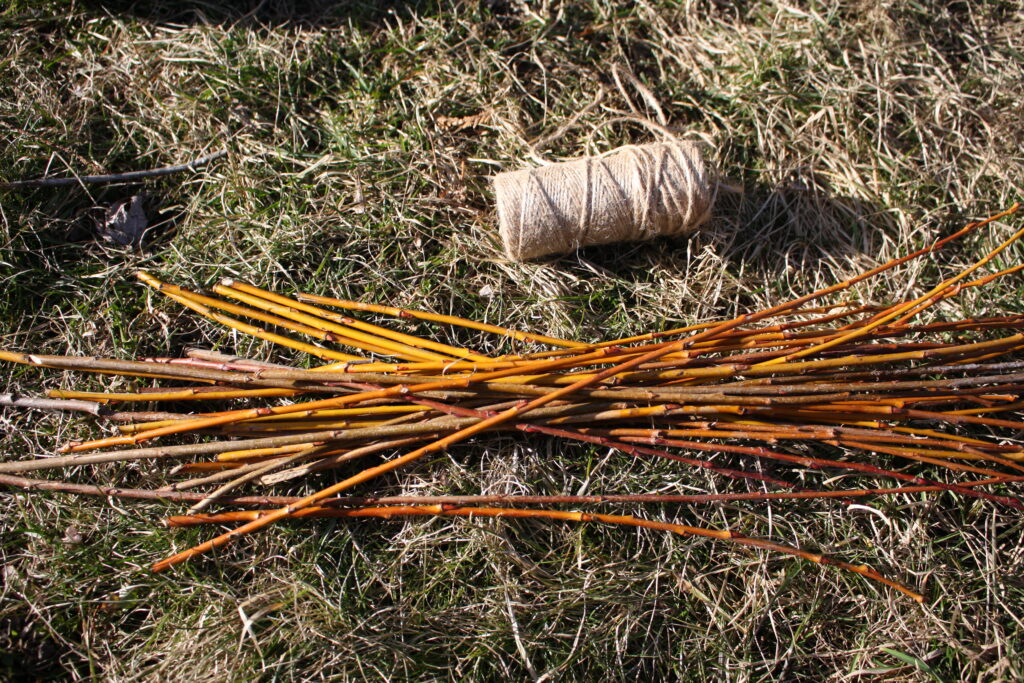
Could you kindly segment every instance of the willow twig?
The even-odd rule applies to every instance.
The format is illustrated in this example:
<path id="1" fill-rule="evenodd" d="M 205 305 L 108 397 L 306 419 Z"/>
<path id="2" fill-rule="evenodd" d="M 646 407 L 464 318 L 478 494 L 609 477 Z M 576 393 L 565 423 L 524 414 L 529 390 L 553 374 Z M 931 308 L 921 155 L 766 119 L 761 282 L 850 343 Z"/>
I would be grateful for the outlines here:
<path id="1" fill-rule="evenodd" d="M 133 182 L 147 178 L 156 177 L 191 171 L 227 156 L 227 150 L 222 150 L 215 153 L 200 157 L 188 163 L 151 169 L 114 174 L 92 175 L 58 178 L 43 178 L 0 183 L 0 189 L 17 189 L 35 187 L 57 187 L 84 184 L 95 184 Z"/>
<path id="2" fill-rule="evenodd" d="M 670 503 L 697 503 L 772 500 L 849 498 L 937 492 L 939 488 L 923 486 L 905 486 L 888 488 L 823 491 L 763 491 L 709 494 L 608 494 L 586 495 L 527 495 L 505 494 L 377 496 L 357 496 L 328 499 L 323 502 L 324 506 L 350 507 L 368 505 L 393 505 L 445 504 L 466 505 L 506 504 L 512 505 L 531 504 Z M 31 491 L 35 490 L 103 497 L 171 502 L 196 502 L 205 498 L 207 494 L 199 493 L 78 484 L 64 481 L 28 478 L 0 473 L 0 484 Z M 286 505 L 301 500 L 295 496 L 252 495 L 248 496 L 226 496 L 219 499 L 219 504 L 249 506 Z M 962 483 L 968 487 L 997 485 L 1024 481 L 1024 477 L 1001 477 Z"/>

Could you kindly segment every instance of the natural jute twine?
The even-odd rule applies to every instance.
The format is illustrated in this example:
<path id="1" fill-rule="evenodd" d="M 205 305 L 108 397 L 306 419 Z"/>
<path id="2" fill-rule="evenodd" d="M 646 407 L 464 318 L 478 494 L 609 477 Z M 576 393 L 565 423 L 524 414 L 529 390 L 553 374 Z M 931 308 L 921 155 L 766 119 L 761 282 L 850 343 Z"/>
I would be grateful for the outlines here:
<path id="1" fill-rule="evenodd" d="M 507 255 L 513 260 L 525 260 L 551 254 L 570 252 L 580 247 L 624 241 L 643 240 L 663 235 L 675 235 L 691 231 L 708 218 L 713 201 L 714 187 L 697 146 L 691 142 L 674 141 L 617 148 L 604 155 L 530 169 L 499 173 L 494 180 L 501 235 Z"/>

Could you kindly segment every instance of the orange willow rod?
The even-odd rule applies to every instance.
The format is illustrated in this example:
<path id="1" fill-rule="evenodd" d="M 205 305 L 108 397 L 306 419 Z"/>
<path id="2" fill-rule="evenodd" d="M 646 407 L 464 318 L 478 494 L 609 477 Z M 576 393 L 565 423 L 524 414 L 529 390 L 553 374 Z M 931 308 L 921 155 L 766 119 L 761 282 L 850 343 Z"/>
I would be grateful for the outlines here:
<path id="1" fill-rule="evenodd" d="M 467 507 L 440 505 L 421 506 L 396 506 L 343 509 L 331 507 L 312 507 L 296 512 L 293 517 L 337 517 L 341 518 L 370 517 L 387 519 L 405 516 L 444 516 L 512 518 L 535 518 L 582 522 L 595 522 L 672 532 L 684 536 L 695 536 L 726 541 L 754 548 L 781 553 L 822 565 L 831 566 L 855 573 L 890 587 L 920 602 L 924 602 L 924 596 L 891 579 L 886 578 L 867 565 L 847 563 L 819 553 L 813 553 L 764 539 L 751 537 L 726 529 L 713 529 L 644 519 L 633 516 L 571 511 L 484 507 Z M 250 524 L 275 514 L 272 510 L 237 511 L 211 515 L 178 516 L 168 518 L 169 526 L 181 526 L 197 523 L 247 520 Z"/>

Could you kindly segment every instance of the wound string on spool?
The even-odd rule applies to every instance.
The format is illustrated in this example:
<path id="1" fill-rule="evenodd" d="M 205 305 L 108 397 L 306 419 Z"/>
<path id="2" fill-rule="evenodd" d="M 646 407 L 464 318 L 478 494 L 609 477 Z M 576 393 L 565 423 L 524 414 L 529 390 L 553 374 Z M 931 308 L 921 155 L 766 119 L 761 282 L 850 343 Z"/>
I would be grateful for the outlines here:
<path id="1" fill-rule="evenodd" d="M 605 154 L 536 168 L 500 173 L 494 179 L 501 237 L 508 257 L 520 261 L 547 255 L 570 252 L 580 247 L 682 234 L 692 231 L 708 218 L 713 201 L 714 185 L 696 144 L 685 140 L 620 147 Z"/>

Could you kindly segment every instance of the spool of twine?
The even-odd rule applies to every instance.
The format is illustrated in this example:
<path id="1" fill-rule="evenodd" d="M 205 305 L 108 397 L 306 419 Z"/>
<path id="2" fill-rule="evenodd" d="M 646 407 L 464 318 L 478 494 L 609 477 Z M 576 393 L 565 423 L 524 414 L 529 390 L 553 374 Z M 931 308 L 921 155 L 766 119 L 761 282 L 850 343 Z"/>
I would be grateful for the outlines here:
<path id="1" fill-rule="evenodd" d="M 584 246 L 650 239 L 662 235 L 676 235 L 692 231 L 708 218 L 713 200 L 714 187 L 697 146 L 690 142 L 675 141 L 617 148 L 603 155 L 531 169 L 499 173 L 494 180 L 501 236 L 508 258 L 521 261 L 552 254 L 565 253 Z"/>

